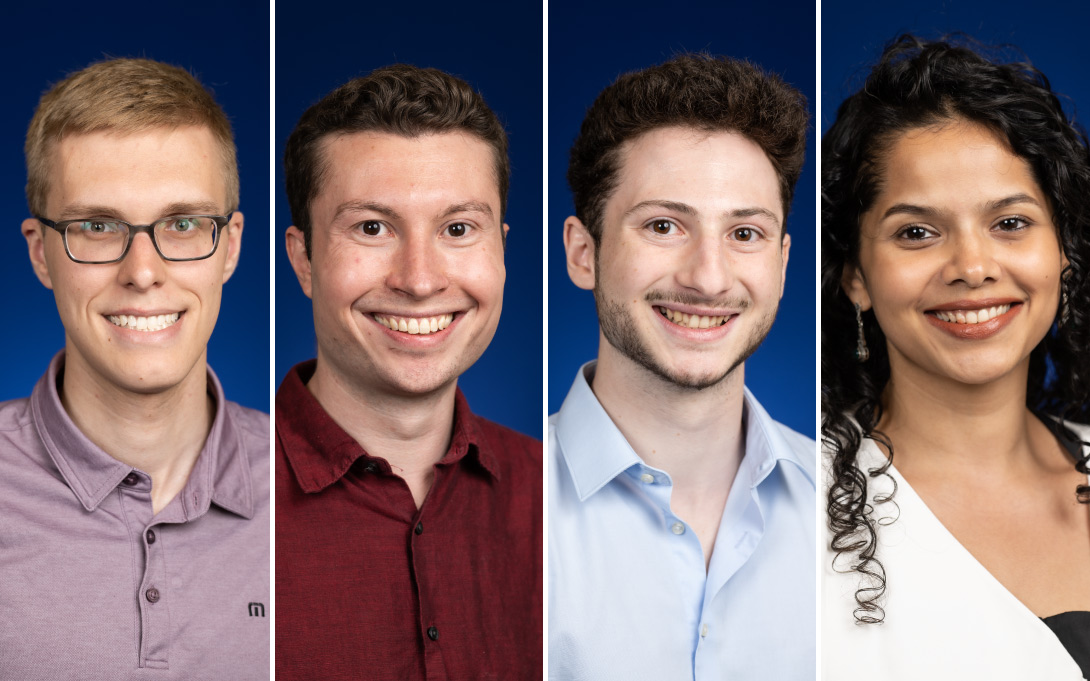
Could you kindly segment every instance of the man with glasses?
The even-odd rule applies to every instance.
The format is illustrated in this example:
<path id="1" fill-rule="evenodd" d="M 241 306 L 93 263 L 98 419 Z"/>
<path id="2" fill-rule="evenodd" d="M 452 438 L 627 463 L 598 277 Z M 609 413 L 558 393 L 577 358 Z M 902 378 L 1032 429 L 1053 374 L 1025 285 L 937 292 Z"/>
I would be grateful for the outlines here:
<path id="1" fill-rule="evenodd" d="M 42 97 L 26 135 L 27 195 L 32 217 L 21 223 L 32 266 L 42 284 L 53 290 L 66 341 L 29 398 L 0 404 L 0 677 L 25 680 L 79 678 L 137 679 L 154 669 L 164 679 L 267 679 L 269 654 L 268 416 L 227 401 L 206 361 L 207 345 L 218 315 L 222 287 L 237 265 L 243 228 L 234 141 L 228 121 L 210 94 L 185 70 L 148 60 L 120 59 L 95 64 L 66 78 Z"/>

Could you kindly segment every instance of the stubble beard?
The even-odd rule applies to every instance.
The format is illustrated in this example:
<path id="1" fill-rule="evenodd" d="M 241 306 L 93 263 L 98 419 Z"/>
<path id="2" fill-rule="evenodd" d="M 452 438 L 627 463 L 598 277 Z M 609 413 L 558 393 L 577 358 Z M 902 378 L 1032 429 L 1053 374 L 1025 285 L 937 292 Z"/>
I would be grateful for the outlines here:
<path id="1" fill-rule="evenodd" d="M 640 334 L 634 318 L 626 307 L 608 298 L 596 282 L 594 293 L 597 313 L 602 333 L 613 348 L 644 369 L 670 385 L 687 392 L 701 391 L 718 385 L 728 377 L 752 355 L 767 336 L 773 324 L 778 308 L 778 304 L 767 314 L 757 320 L 738 355 L 731 360 L 726 370 L 716 374 L 692 375 L 679 371 L 672 371 L 657 360 Z M 746 299 L 738 299 L 710 304 L 705 300 L 690 299 L 677 295 L 666 295 L 651 290 L 644 299 L 648 302 L 654 300 L 661 301 L 665 299 L 682 304 L 749 309 L 752 301 Z"/>

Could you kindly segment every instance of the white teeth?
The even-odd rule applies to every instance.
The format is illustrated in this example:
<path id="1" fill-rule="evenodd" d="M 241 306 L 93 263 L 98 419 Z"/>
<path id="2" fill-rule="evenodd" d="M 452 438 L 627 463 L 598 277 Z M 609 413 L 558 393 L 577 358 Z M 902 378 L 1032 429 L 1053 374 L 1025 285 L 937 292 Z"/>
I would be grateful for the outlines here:
<path id="1" fill-rule="evenodd" d="M 428 335 L 447 328 L 453 320 L 453 313 L 426 318 L 407 318 L 378 315 L 373 315 L 374 319 L 391 330 L 414 335 Z"/>
<path id="2" fill-rule="evenodd" d="M 684 327 L 705 329 L 718 327 L 724 323 L 728 316 L 708 316 L 692 315 L 673 310 L 662 306 L 655 306 L 659 313 L 674 323 Z"/>
<path id="3" fill-rule="evenodd" d="M 174 324 L 179 318 L 179 313 L 174 313 L 170 314 L 150 316 L 146 317 L 138 317 L 131 315 L 108 315 L 107 319 L 115 325 L 126 329 L 152 332 L 164 329 Z"/>
<path id="4" fill-rule="evenodd" d="M 998 306 L 974 310 L 941 311 L 935 312 L 936 317 L 943 321 L 950 323 L 963 324 L 978 324 L 986 322 L 1009 311 L 1011 306 L 1010 303 Z"/>

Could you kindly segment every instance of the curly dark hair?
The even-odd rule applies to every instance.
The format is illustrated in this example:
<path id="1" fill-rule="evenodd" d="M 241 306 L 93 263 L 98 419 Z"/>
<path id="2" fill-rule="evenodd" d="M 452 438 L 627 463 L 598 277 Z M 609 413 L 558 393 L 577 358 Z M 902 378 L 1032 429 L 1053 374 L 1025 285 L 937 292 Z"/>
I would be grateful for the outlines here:
<path id="1" fill-rule="evenodd" d="M 841 103 L 835 121 L 822 140 L 821 277 L 822 335 L 822 444 L 832 457 L 827 505 L 830 548 L 861 577 L 854 614 L 858 623 L 878 623 L 885 619 L 881 601 L 886 589 L 885 571 L 876 554 L 877 539 L 873 505 L 868 499 L 868 479 L 889 475 L 894 446 L 877 427 L 883 415 L 881 397 L 890 375 L 886 340 L 871 311 L 863 313 L 864 333 L 871 357 L 863 363 L 855 358 L 857 326 L 855 307 L 842 289 L 844 267 L 858 265 L 860 218 L 874 203 L 885 169 L 886 153 L 903 132 L 961 119 L 983 126 L 1007 142 L 1012 152 L 1027 162 L 1039 186 L 1050 199 L 1053 217 L 1069 265 L 1062 277 L 1069 313 L 1062 325 L 1058 320 L 1031 354 L 1026 405 L 1037 413 L 1064 419 L 1086 421 L 1090 391 L 1090 275 L 1090 242 L 1086 226 L 1090 218 L 1090 164 L 1085 133 L 1068 119 L 1046 76 L 1027 63 L 1001 63 L 987 59 L 963 39 L 928 42 L 903 34 L 888 45 L 860 91 Z M 861 470 L 855 459 L 864 438 L 872 438 L 888 451 L 889 461 L 875 469 Z M 1081 484 L 1075 492 L 1082 503 L 1090 502 L 1090 487 Z M 1087 474 L 1088 456 L 1076 461 L 1076 469 Z M 874 503 L 892 503 L 894 491 L 874 499 Z"/>
<path id="2" fill-rule="evenodd" d="M 434 133 L 462 131 L 477 136 L 492 149 L 494 170 L 499 191 L 501 219 L 506 210 L 510 171 L 507 136 L 501 123 L 479 93 L 461 79 L 433 68 L 422 68 L 405 64 L 396 64 L 377 69 L 366 76 L 354 79 L 332 91 L 303 114 L 287 141 L 284 158 L 287 195 L 294 224 L 303 232 L 307 255 L 310 256 L 311 232 L 310 203 L 319 192 L 327 167 L 322 154 L 322 141 L 333 135 L 372 131 L 410 137 Z"/>
<path id="3" fill-rule="evenodd" d="M 751 139 L 764 151 L 777 173 L 784 217 L 788 214 L 794 189 L 804 163 L 808 115 L 805 96 L 779 78 L 746 61 L 703 54 L 682 54 L 660 65 L 624 74 L 600 93 L 588 111 L 571 150 L 567 177 L 573 196 L 576 215 L 587 228 L 596 244 L 600 244 L 602 215 L 606 202 L 616 188 L 619 169 L 622 144 L 656 128 L 681 125 L 704 131 L 732 131 Z"/>

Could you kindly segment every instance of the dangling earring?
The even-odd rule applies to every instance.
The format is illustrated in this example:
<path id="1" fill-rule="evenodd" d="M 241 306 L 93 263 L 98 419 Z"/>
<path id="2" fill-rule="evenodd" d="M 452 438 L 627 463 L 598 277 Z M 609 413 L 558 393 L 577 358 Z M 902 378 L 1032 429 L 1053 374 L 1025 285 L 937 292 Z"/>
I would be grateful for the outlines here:
<path id="1" fill-rule="evenodd" d="M 861 363 L 866 362 L 869 358 L 869 351 L 867 347 L 864 332 L 861 307 L 859 303 L 854 304 L 858 330 L 857 347 L 855 351 L 855 357 L 857 361 Z"/>

